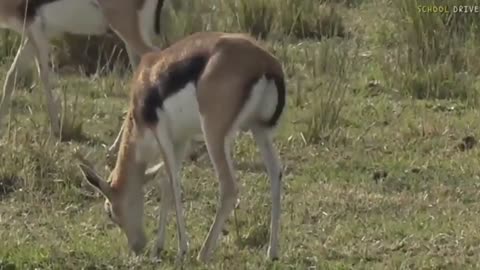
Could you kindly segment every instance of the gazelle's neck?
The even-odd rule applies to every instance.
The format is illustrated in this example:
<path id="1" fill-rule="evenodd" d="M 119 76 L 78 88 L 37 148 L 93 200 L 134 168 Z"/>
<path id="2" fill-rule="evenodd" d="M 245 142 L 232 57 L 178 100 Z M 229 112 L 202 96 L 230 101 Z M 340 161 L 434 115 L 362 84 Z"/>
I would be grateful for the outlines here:
<path id="1" fill-rule="evenodd" d="M 111 176 L 111 186 L 117 189 L 131 188 L 133 186 L 142 186 L 144 181 L 143 177 L 147 166 L 147 162 L 136 158 L 137 142 L 136 141 L 137 132 L 131 112 L 129 112 L 125 120 L 124 127 L 116 164 Z"/>

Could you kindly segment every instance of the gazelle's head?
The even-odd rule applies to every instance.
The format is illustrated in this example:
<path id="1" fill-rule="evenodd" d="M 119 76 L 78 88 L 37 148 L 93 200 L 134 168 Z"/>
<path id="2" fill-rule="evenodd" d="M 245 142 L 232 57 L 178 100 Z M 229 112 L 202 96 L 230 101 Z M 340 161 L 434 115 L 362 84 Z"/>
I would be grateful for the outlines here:
<path id="1" fill-rule="evenodd" d="M 115 170 L 110 174 L 109 181 L 104 180 L 95 170 L 93 166 L 86 160 L 77 153 L 76 158 L 80 161 L 79 166 L 83 174 L 86 181 L 103 195 L 105 199 L 104 205 L 104 209 L 110 220 L 117 224 L 126 236 L 130 249 L 137 255 L 142 252 L 147 242 L 144 229 L 143 217 L 144 215 L 144 200 L 143 185 L 148 181 L 154 177 L 164 164 L 158 165 L 146 171 L 144 166 L 136 166 L 135 163 L 129 164 L 130 168 L 124 176 Z M 118 179 L 125 176 L 127 179 Z"/>

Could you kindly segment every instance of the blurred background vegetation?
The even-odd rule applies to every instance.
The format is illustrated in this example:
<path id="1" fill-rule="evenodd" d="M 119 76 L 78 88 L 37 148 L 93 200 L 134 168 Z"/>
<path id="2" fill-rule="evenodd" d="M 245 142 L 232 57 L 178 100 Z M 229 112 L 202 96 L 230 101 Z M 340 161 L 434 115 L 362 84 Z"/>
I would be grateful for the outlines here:
<path id="1" fill-rule="evenodd" d="M 475 0 L 432 1 L 416 0 L 382 1 L 384 5 L 379 4 L 379 10 L 391 4 L 382 14 L 391 17 L 377 25 L 370 21 L 374 18 L 356 18 L 371 29 L 370 33 L 355 32 L 347 21 L 355 18 L 348 13 L 362 10 L 361 6 L 364 0 L 257 0 L 219 1 L 207 0 L 189 1 L 171 0 L 166 6 L 162 15 L 163 34 L 157 41 L 158 46 L 166 46 L 171 42 L 190 33 L 205 30 L 238 31 L 249 32 L 261 38 L 284 41 L 301 40 L 322 40 L 333 37 L 345 38 L 354 36 L 382 49 L 376 51 L 384 56 L 377 63 L 390 87 L 417 98 L 425 98 L 429 97 L 444 98 L 456 97 L 476 101 L 478 86 L 472 79 L 480 72 L 478 64 L 479 50 L 478 42 L 480 31 L 480 17 L 461 13 L 420 13 L 417 7 L 421 5 L 447 5 L 451 7 L 457 5 L 476 4 Z M 57 68 L 78 71 L 89 74 L 125 68 L 128 64 L 128 60 L 123 43 L 116 35 L 111 32 L 104 36 L 84 36 L 68 35 L 56 41 L 53 56 Z M 1 62 L 10 62 L 18 45 L 18 34 L 3 30 L 0 46 Z"/>
<path id="2" fill-rule="evenodd" d="M 287 64 L 286 69 L 290 76 L 296 71 L 298 76 L 326 78 L 320 81 L 295 80 L 295 99 L 298 106 L 309 97 L 318 101 L 314 104 L 322 104 L 320 112 L 313 104 L 308 126 L 313 128 L 308 133 L 318 139 L 330 136 L 318 135 L 321 129 L 330 130 L 337 126 L 348 87 L 360 91 L 390 93 L 418 99 L 456 99 L 471 106 L 479 102 L 480 48 L 479 44 L 480 30 L 480 15 L 451 12 L 453 5 L 474 5 L 476 0 L 429 1 L 425 0 L 383 0 L 379 1 L 357 0 L 254 0 L 220 1 L 208 0 L 188 1 L 172 0 L 166 3 L 161 19 L 162 35 L 155 40 L 158 46 L 163 47 L 188 34 L 199 31 L 238 31 L 247 32 L 267 41 L 267 45 Z M 128 58 L 122 41 L 110 31 L 106 36 L 86 36 L 68 35 L 55 41 L 55 47 L 52 54 L 52 61 L 59 72 L 104 75 L 112 70 L 123 71 L 128 67 Z M 0 43 L 1 62 L 8 63 L 12 60 L 18 44 L 19 35 L 4 29 Z M 449 6 L 450 13 L 421 13 L 418 6 L 431 4 Z M 327 86 L 321 91 L 308 91 L 303 89 L 317 89 L 321 83 Z M 297 63 L 299 59 L 305 59 L 308 70 Z"/>

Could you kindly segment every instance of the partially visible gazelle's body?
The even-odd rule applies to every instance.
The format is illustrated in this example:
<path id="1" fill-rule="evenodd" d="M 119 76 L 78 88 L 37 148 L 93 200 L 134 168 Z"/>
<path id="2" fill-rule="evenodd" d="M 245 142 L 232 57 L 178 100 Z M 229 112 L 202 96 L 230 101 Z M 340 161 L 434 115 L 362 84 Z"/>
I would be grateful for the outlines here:
<path id="1" fill-rule="evenodd" d="M 164 0 L 0 0 L 0 27 L 10 29 L 22 34 L 25 38 L 18 50 L 15 58 L 6 76 L 2 98 L 0 102 L 0 124 L 7 113 L 14 87 L 15 76 L 18 71 L 25 71 L 35 58 L 40 79 L 45 92 L 52 131 L 57 134 L 60 132 L 59 105 L 52 92 L 52 84 L 53 72 L 50 71 L 49 62 L 50 39 L 65 33 L 85 35 L 101 35 L 106 33 L 110 27 L 125 43 L 132 66 L 137 66 L 139 57 L 145 53 L 154 50 L 152 39 L 154 35 L 159 33 L 159 18 Z"/>
<path id="2" fill-rule="evenodd" d="M 271 227 L 268 255 L 273 259 L 278 257 L 278 242 L 280 215 L 280 187 L 282 175 L 281 163 L 273 143 L 273 135 L 285 107 L 285 86 L 282 66 L 276 58 L 257 44 L 255 40 L 245 34 L 236 34 L 204 32 L 192 34 L 160 52 L 145 54 L 133 78 L 130 106 L 115 168 L 110 176 L 110 182 L 104 181 L 84 159 L 81 167 L 88 181 L 106 196 L 106 209 L 111 217 L 123 230 L 133 251 L 139 253 L 145 245 L 146 240 L 143 228 L 143 184 L 162 167 L 158 166 L 146 173 L 147 163 L 156 161 L 161 153 L 169 179 L 162 179 L 162 204 L 160 212 L 158 236 L 156 244 L 156 252 L 163 250 L 168 211 L 174 206 L 176 211 L 180 259 L 187 250 L 187 241 L 180 197 L 180 171 L 186 148 L 193 137 L 202 133 L 220 185 L 220 204 L 214 221 L 198 257 L 206 262 L 214 248 L 224 223 L 233 210 L 239 191 L 232 164 L 230 150 L 237 131 L 251 131 L 262 155 L 271 183 L 272 200 Z"/>

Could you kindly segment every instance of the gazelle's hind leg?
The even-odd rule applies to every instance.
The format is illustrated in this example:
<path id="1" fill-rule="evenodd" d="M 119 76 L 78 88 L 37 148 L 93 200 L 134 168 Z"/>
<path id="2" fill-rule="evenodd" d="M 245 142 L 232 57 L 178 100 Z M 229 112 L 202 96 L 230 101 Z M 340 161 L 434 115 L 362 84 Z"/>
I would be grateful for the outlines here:
<path id="1" fill-rule="evenodd" d="M 281 163 L 280 158 L 274 146 L 273 139 L 273 130 L 261 127 L 257 127 L 251 130 L 255 141 L 259 149 L 268 174 L 271 184 L 271 195 L 272 203 L 271 214 L 270 237 L 268 249 L 268 257 L 273 260 L 278 259 L 278 243 L 280 226 L 281 200 L 282 164 Z"/>
<path id="2" fill-rule="evenodd" d="M 29 30 L 29 38 L 33 45 L 35 53 L 38 72 L 41 80 L 46 98 L 47 108 L 50 119 L 51 130 L 56 136 L 60 136 L 60 116 L 61 106 L 58 102 L 52 91 L 53 86 L 50 80 L 52 76 L 48 63 L 49 63 L 49 43 L 48 38 L 42 30 L 40 24 L 36 23 L 31 26 Z"/>
<path id="3" fill-rule="evenodd" d="M 204 118 L 202 122 L 202 127 L 208 152 L 218 179 L 220 191 L 219 206 L 216 213 L 214 221 L 203 244 L 197 259 L 203 262 L 206 262 L 215 248 L 220 234 L 228 217 L 229 217 L 233 210 L 237 201 L 239 190 L 237 182 L 234 176 L 231 158 L 231 143 L 234 134 L 225 134 L 217 129 L 214 122 Z"/>
<path id="4" fill-rule="evenodd" d="M 157 1 L 155 0 L 146 0 L 143 7 L 135 12 L 130 12 L 137 9 L 137 2 L 133 1 L 125 2 L 125 5 L 118 5 L 114 4 L 114 1 L 100 1 L 99 3 L 107 19 L 108 23 L 111 28 L 127 45 L 127 53 L 132 67 L 136 67 L 139 59 L 142 55 L 154 49 L 154 46 L 152 40 L 152 35 L 150 30 L 153 26 L 154 11 Z"/>

